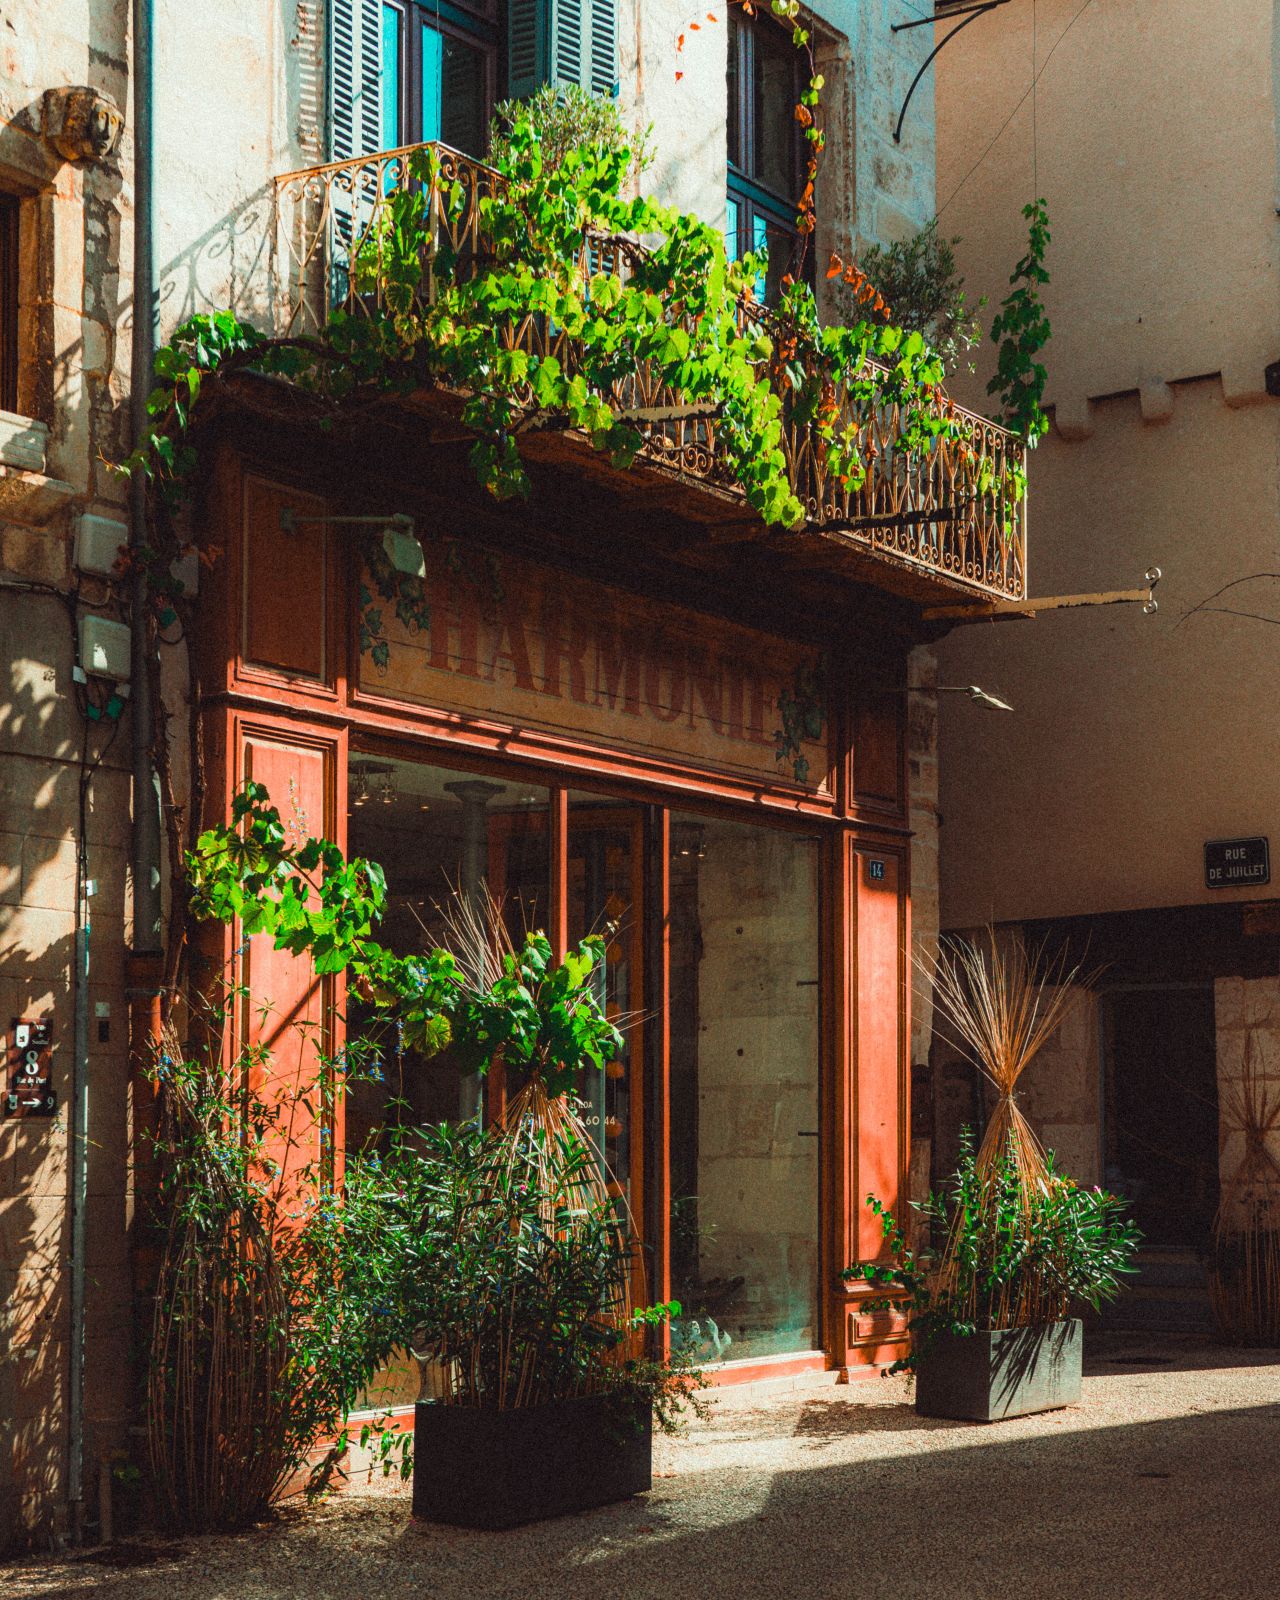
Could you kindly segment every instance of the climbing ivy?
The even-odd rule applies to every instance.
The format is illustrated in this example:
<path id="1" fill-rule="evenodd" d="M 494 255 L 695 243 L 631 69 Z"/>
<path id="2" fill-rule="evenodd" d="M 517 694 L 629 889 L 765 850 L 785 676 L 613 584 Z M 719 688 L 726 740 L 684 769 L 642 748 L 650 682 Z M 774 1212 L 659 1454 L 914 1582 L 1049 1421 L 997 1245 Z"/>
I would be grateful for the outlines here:
<path id="1" fill-rule="evenodd" d="M 1051 280 L 1044 263 L 1050 239 L 1046 201 L 1042 198 L 1029 203 L 1022 211 L 1030 226 L 1027 253 L 1019 260 L 1010 279 L 1011 289 L 991 325 L 991 340 L 999 345 L 997 371 L 988 384 L 987 394 L 1001 396 L 1003 422 L 1032 448 L 1050 427 L 1042 403 L 1048 374 L 1039 356 L 1052 333 L 1039 291 Z"/>
<path id="2" fill-rule="evenodd" d="M 792 686 L 781 693 L 776 704 L 783 725 L 775 732 L 776 758 L 779 763 L 790 761 L 796 782 L 803 784 L 809 782 L 810 764 L 802 749 L 804 741 L 817 742 L 822 739 L 825 727 L 825 709 L 823 692 L 818 670 L 811 665 L 798 664 L 795 670 Z"/>

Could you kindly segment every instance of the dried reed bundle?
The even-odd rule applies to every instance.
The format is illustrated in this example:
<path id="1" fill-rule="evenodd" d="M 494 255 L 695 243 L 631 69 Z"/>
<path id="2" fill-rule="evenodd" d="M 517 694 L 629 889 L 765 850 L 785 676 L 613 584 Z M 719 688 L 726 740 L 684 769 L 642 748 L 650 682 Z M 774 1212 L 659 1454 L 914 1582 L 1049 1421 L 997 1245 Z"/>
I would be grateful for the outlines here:
<path id="1" fill-rule="evenodd" d="M 1273 1086 L 1264 1075 L 1260 1049 L 1253 1029 L 1246 1034 L 1240 1076 L 1225 1085 L 1220 1094 L 1220 1150 L 1225 1157 L 1231 1137 L 1243 1136 L 1243 1152 L 1235 1170 L 1223 1185 L 1215 1226 L 1209 1279 L 1211 1303 L 1220 1333 L 1231 1342 L 1248 1346 L 1280 1347 L 1280 1154 L 1280 1085 Z"/>
<path id="2" fill-rule="evenodd" d="M 609 1300 L 611 1313 L 620 1326 L 629 1322 L 632 1305 L 632 1281 L 638 1262 L 629 1242 L 634 1235 L 631 1217 L 614 1193 L 617 1187 L 586 1127 L 575 1102 L 566 1096 L 550 1096 L 541 1078 L 535 1074 L 507 1105 L 502 1128 L 504 1158 L 510 1163 L 516 1161 L 522 1125 L 536 1131 L 537 1175 L 544 1217 L 552 1217 L 557 1207 L 570 1214 L 584 1215 L 608 1207 L 614 1212 L 618 1243 L 616 1270 L 611 1275 Z M 575 1151 L 588 1154 L 583 1162 L 572 1159 Z"/>
<path id="3" fill-rule="evenodd" d="M 975 1160 L 979 1189 L 971 1206 L 956 1210 L 937 1274 L 937 1288 L 945 1294 L 963 1283 L 971 1286 L 967 1298 L 976 1298 L 978 1284 L 970 1261 L 966 1271 L 960 1263 L 962 1249 L 971 1255 L 983 1218 L 966 1215 L 968 1210 L 995 1213 L 994 1185 L 1015 1179 L 1023 1215 L 1029 1218 L 1051 1180 L 1043 1148 L 1015 1100 L 1016 1086 L 1030 1062 L 1064 1021 L 1096 974 L 1082 975 L 1080 965 L 1068 965 L 1065 953 L 1047 961 L 1043 946 L 1030 954 L 1020 939 L 999 943 L 992 928 L 983 947 L 964 939 L 945 940 L 935 960 L 917 963 L 933 984 L 935 1006 L 954 1035 L 954 1041 L 997 1090 L 997 1100 Z M 1034 1273 L 1022 1273 L 996 1296 L 992 1326 L 1026 1326 L 1056 1320 L 1062 1291 Z"/>

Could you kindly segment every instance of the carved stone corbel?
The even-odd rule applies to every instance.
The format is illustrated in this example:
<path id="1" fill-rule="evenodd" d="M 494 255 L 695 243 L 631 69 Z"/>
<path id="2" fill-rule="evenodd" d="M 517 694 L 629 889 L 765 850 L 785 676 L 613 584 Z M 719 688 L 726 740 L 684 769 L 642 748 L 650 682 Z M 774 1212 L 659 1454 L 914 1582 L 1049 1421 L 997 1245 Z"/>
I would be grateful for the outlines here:
<path id="1" fill-rule="evenodd" d="M 103 163 L 110 161 L 119 148 L 124 127 L 124 118 L 113 98 L 103 91 L 86 86 L 71 86 L 47 90 L 43 98 L 42 131 L 46 141 L 66 162 Z"/>

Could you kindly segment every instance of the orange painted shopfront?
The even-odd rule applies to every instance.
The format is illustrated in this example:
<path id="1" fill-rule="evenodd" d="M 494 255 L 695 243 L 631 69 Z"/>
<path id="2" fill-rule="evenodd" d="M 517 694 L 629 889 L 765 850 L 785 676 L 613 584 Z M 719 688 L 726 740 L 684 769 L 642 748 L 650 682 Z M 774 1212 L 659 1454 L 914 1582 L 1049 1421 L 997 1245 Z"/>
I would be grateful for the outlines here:
<path id="1" fill-rule="evenodd" d="M 220 442 L 201 503 L 202 535 L 223 553 L 204 583 L 200 693 L 211 815 L 249 775 L 265 781 L 282 813 L 385 866 L 392 902 L 381 936 L 406 951 L 438 939 L 450 897 L 499 899 L 512 933 L 539 926 L 562 948 L 594 930 L 607 938 L 601 998 L 626 1031 L 626 1055 L 585 1090 L 590 1124 L 641 1234 L 648 1298 L 681 1301 L 677 1335 L 694 1343 L 722 1381 L 811 1367 L 849 1368 L 890 1358 L 901 1333 L 841 1279 L 846 1265 L 879 1254 L 880 1228 L 861 1202 L 869 1190 L 895 1203 L 904 1187 L 908 1152 L 909 845 L 904 738 L 910 611 L 852 583 L 835 588 L 780 565 L 777 584 L 759 583 L 759 552 L 727 577 L 682 563 L 674 534 L 650 539 L 633 513 L 615 542 L 599 495 L 585 512 L 563 489 L 536 505 L 486 509 L 463 479 L 387 464 L 359 479 L 342 455 L 243 438 Z M 374 1137 L 391 1093 L 422 1120 L 496 1110 L 502 1084 L 467 1083 L 437 1062 L 394 1054 L 382 1064 L 387 1083 L 354 1087 L 315 1136 L 336 1154 Z M 358 1003 L 250 942 L 245 976 L 255 1004 L 310 1019 L 328 1049 L 359 1023 Z M 397 571 L 377 527 L 337 519 L 411 513 L 425 552 L 421 573 Z"/>

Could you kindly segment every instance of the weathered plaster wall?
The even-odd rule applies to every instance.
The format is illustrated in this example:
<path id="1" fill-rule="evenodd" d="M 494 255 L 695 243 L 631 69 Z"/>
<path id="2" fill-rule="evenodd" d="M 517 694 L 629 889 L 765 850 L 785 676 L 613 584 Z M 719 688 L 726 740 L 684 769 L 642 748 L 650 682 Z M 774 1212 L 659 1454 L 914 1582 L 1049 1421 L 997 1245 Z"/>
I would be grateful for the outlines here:
<path id="1" fill-rule="evenodd" d="M 713 24 L 705 21 L 696 31 L 689 31 L 690 20 L 699 20 L 699 10 L 677 0 L 622 0 L 618 6 L 619 108 L 624 121 L 639 132 L 651 128 L 650 142 L 654 160 L 641 182 L 645 191 L 663 202 L 694 213 L 715 227 L 724 227 L 727 98 L 726 79 L 727 33 L 724 8 L 709 7 L 719 19 Z M 677 52 L 677 38 L 685 34 L 684 50 Z"/>
<path id="2" fill-rule="evenodd" d="M 961 264 L 975 290 L 1000 293 L 1026 238 L 1021 208 L 1037 192 L 1047 198 L 1054 234 L 1046 302 L 1056 334 L 1049 350 L 1049 400 L 1074 416 L 1085 400 L 1222 371 L 1230 393 L 1242 399 L 1262 395 L 1262 369 L 1275 353 L 1258 338 L 1274 326 L 1280 290 L 1276 211 L 1274 0 L 1167 0 L 1155 7 L 1096 3 L 1081 10 L 1077 0 L 1013 0 L 965 30 L 937 59 L 938 192 L 944 228 L 962 236 Z M 1033 31 L 1038 84 L 1024 99 L 1032 78 Z"/>
<path id="3" fill-rule="evenodd" d="M 888 0 L 828 0 L 811 6 L 819 67 L 825 78 L 822 113 L 828 138 L 817 189 L 818 225 L 815 248 L 821 268 L 833 248 L 847 255 L 873 242 L 887 243 L 910 236 L 929 221 L 934 207 L 934 121 L 932 68 L 917 91 L 898 146 L 893 143 L 894 127 L 909 85 L 933 45 L 928 27 L 894 35 L 891 23 L 901 20 L 901 7 Z M 693 211 L 716 226 L 724 226 L 727 94 L 725 88 L 726 42 L 725 10 L 711 7 L 715 22 L 678 0 L 621 0 L 619 11 L 620 106 L 624 119 L 639 131 L 651 126 L 655 160 L 644 180 L 646 189 L 662 200 Z"/>
<path id="4" fill-rule="evenodd" d="M 69 1223 L 67 1098 L 71 1064 L 75 849 L 82 749 L 96 765 L 86 807 L 92 899 L 86 1413 L 86 1472 L 92 1498 L 99 1450 L 119 1443 L 132 1400 L 126 1139 L 129 1106 L 123 964 L 128 932 L 129 730 L 127 714 L 108 747 L 109 724 L 84 727 L 72 686 L 71 551 L 75 515 L 85 509 L 124 518 L 127 492 L 109 468 L 127 452 L 133 201 L 127 1 L 14 0 L 0 19 L 0 188 L 22 197 L 20 410 L 49 429 L 43 471 L 0 469 L 0 977 L 0 1032 L 17 1016 L 53 1016 L 54 1084 L 62 1104 L 53 1121 L 0 1119 L 0 1545 L 52 1536 L 65 1510 Z M 156 11 L 156 203 L 161 337 L 190 312 L 231 304 L 245 313 L 263 309 L 270 238 L 265 202 L 272 173 L 319 158 L 320 0 L 236 0 L 212 9 L 170 2 Z M 41 137 L 44 91 L 86 84 L 112 95 L 126 119 L 120 156 L 104 164 L 70 164 Z M 78 590 L 78 608 L 118 617 L 118 598 L 104 580 L 87 579 Z"/>
<path id="5" fill-rule="evenodd" d="M 127 181 L 118 164 L 80 167 L 64 162 L 42 139 L 42 99 L 46 89 L 89 83 L 126 104 L 124 7 L 27 4 L 8 6 L 0 30 L 0 186 L 22 197 L 20 283 L 22 364 L 18 408 L 49 428 L 42 470 L 0 470 L 0 1019 L 6 1037 L 13 1018 L 51 1015 L 54 1027 L 53 1084 L 60 1102 L 54 1119 L 0 1119 L 0 1549 L 29 1537 L 47 1540 L 61 1523 L 67 1453 L 66 1400 L 69 1364 L 68 1096 L 73 1022 L 71 989 L 78 798 L 83 730 L 72 687 L 73 631 L 62 595 L 69 589 L 70 512 L 80 506 L 113 513 L 124 496 L 104 463 L 121 456 L 128 341 L 117 333 L 129 292 L 120 275 L 120 239 L 127 230 Z M 95 728 L 88 741 L 89 759 L 102 755 L 86 804 L 91 870 L 95 880 L 90 1008 L 107 1007 L 101 1029 L 92 1028 L 86 1368 L 86 1415 L 90 1462 L 126 1416 L 129 1363 L 124 1122 L 128 1103 L 122 968 L 127 897 L 125 867 L 129 808 L 126 735 L 105 752 L 106 731 Z M 110 597 L 100 582 L 85 590 L 86 601 L 110 612 Z M 54 593 L 13 591 L 13 582 L 49 586 Z"/>
<path id="6" fill-rule="evenodd" d="M 228 307 L 264 325 L 269 315 L 273 259 L 272 180 L 276 175 L 323 161 L 324 0 L 236 0 L 213 7 L 194 7 L 179 0 L 161 0 L 156 15 L 157 62 L 155 119 L 159 153 L 155 201 L 162 336 L 186 316 Z"/>
<path id="7" fill-rule="evenodd" d="M 1225 9 L 1183 0 L 1149 9 L 1096 4 L 1079 13 L 1064 0 L 1038 0 L 1035 151 L 1030 97 L 999 132 L 1031 80 L 1032 0 L 1014 0 L 966 30 L 938 59 L 939 187 L 945 229 L 963 236 L 958 258 L 971 288 L 996 300 L 1026 237 L 1020 210 L 1036 180 L 1053 220 L 1047 305 L 1055 333 L 1046 353 L 1057 424 L 1031 460 L 1029 567 L 1033 594 L 1046 595 L 1133 587 L 1151 562 L 1164 569 L 1159 615 L 1145 619 L 1137 607 L 1059 613 L 994 628 L 958 628 L 939 648 L 941 669 L 951 681 L 978 682 L 1013 701 L 1015 714 L 972 718 L 964 705 L 946 705 L 942 722 L 943 922 L 952 925 L 1249 897 L 1203 887 L 1202 841 L 1255 833 L 1280 836 L 1275 705 L 1280 679 L 1275 627 L 1240 616 L 1185 614 L 1228 582 L 1274 568 L 1280 524 L 1280 407 L 1262 391 L 1280 307 L 1271 0 L 1234 0 Z M 1224 605 L 1278 616 L 1274 583 L 1236 589 Z"/>
<path id="8" fill-rule="evenodd" d="M 1280 405 L 1230 409 L 1217 379 L 1178 385 L 1168 421 L 1145 422 L 1137 395 L 1097 403 L 1093 437 L 1073 442 L 1051 435 L 1036 453 L 1032 477 L 1030 566 L 1035 593 L 1054 594 L 1134 586 L 1152 561 L 1163 567 L 1159 613 L 1147 618 L 1137 606 L 1061 611 L 1027 621 L 958 629 L 939 646 L 941 669 L 951 682 L 980 684 L 1012 702 L 1014 713 L 979 712 L 957 695 L 943 706 L 941 727 L 943 926 L 1258 898 L 1258 890 L 1208 890 L 1204 884 L 1203 841 L 1261 834 L 1280 841 L 1280 725 L 1274 710 L 1280 691 L 1277 627 L 1244 616 L 1187 614 L 1225 585 L 1248 573 L 1274 571 L 1280 528 Z M 1235 591 L 1220 604 L 1280 616 L 1273 583 Z"/>

